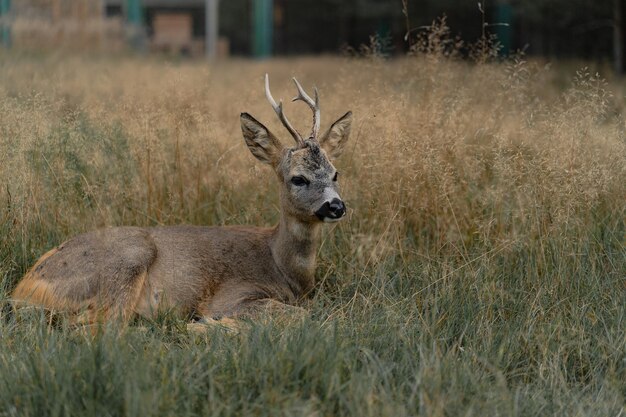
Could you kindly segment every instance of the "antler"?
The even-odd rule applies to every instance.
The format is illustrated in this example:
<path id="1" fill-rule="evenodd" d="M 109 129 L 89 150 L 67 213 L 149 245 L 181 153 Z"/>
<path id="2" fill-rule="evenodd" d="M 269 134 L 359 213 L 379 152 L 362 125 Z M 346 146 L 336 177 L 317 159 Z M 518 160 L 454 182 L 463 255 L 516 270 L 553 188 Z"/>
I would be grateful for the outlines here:
<path id="1" fill-rule="evenodd" d="M 282 104 L 283 106 L 282 99 L 278 105 L 271 94 L 269 84 L 269 77 L 267 73 L 265 76 L 265 93 L 267 99 L 278 116 L 278 117 L 287 130 L 289 131 L 298 145 L 302 146 L 304 145 L 304 141 L 301 135 L 290 123 L 283 111 Z"/>
<path id="2" fill-rule="evenodd" d="M 294 97 L 292 101 L 300 100 L 305 102 L 309 106 L 313 112 L 313 124 L 311 133 L 309 138 L 317 139 L 319 133 L 321 120 L 321 114 L 319 102 L 319 96 L 318 91 L 316 87 L 314 87 L 315 97 L 314 101 L 304 90 L 300 84 L 294 76 L 293 80 L 298 90 L 298 96 Z"/>

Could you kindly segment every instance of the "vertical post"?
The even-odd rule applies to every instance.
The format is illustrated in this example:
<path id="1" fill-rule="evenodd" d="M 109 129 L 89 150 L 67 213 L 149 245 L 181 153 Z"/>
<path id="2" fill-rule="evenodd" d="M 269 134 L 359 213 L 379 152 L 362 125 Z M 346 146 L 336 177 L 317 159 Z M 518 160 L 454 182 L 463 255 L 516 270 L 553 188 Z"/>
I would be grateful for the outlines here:
<path id="1" fill-rule="evenodd" d="M 613 46 L 614 68 L 616 74 L 622 74 L 624 70 L 624 36 L 623 17 L 622 0 L 614 0 L 613 15 Z"/>
<path id="2" fill-rule="evenodd" d="M 273 0 L 253 0 L 253 50 L 254 56 L 261 58 L 268 57 L 272 54 L 273 24 Z"/>
<path id="3" fill-rule="evenodd" d="M 3 47 L 7 48 L 11 48 L 11 17 L 10 13 L 11 9 L 11 0 L 0 0 L 0 40 Z"/>
<path id="4" fill-rule="evenodd" d="M 129 40 L 132 48 L 139 51 L 144 50 L 145 44 L 143 22 L 143 15 L 142 0 L 126 0 L 126 17 L 130 27 Z"/>
<path id="5" fill-rule="evenodd" d="M 497 5 L 496 20 L 496 35 L 501 45 L 500 55 L 508 56 L 511 49 L 511 35 L 512 13 L 512 7 L 509 0 L 500 0 Z"/>
<path id="6" fill-rule="evenodd" d="M 219 33 L 219 0 L 205 0 L 205 48 L 207 59 L 215 59 L 217 55 L 217 44 Z"/>
<path id="7" fill-rule="evenodd" d="M 141 26 L 143 23 L 143 17 L 141 0 L 127 0 L 127 18 L 128 22 L 132 25 Z"/>

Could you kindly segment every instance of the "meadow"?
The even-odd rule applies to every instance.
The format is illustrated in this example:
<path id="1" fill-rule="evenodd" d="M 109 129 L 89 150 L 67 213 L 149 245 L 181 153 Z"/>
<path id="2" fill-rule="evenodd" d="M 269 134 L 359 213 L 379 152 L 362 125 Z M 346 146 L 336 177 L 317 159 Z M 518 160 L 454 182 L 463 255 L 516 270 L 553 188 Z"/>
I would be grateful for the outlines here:
<path id="1" fill-rule="evenodd" d="M 142 57 L 0 52 L 0 416 L 190 416 L 194 415 L 317 416 L 497 416 L 617 416 L 626 412 L 626 138 L 624 85 L 583 69 L 565 72 L 536 61 L 462 62 L 438 50 L 396 60 L 326 57 L 251 61 L 235 59 L 213 63 Z M 278 220 L 276 179 L 244 147 L 238 114 L 249 111 L 289 145 L 290 140 L 264 97 L 262 76 L 269 72 L 275 97 L 292 98 L 294 75 L 309 89 L 315 83 L 321 94 L 322 129 L 350 109 L 355 117 L 348 149 L 336 163 L 349 212 L 345 221 L 325 229 L 318 264 L 316 290 L 307 304 L 311 317 L 288 324 L 269 318 L 236 335 L 215 328 L 200 336 L 186 332 L 186 319 L 164 315 L 155 321 L 138 320 L 126 330 L 110 323 L 94 334 L 34 311 L 26 317 L 11 312 L 9 291 L 41 254 L 77 233 L 111 225 L 230 224 L 272 225 Z M 285 112 L 303 132 L 309 127 L 310 115 L 305 105 L 288 102 Z"/>

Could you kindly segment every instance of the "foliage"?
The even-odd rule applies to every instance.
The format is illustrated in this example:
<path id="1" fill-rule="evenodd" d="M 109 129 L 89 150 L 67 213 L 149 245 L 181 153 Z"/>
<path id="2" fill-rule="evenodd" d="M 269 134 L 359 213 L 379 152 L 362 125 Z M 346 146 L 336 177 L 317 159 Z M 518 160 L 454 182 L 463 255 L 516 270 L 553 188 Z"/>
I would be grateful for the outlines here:
<path id="1" fill-rule="evenodd" d="M 618 415 L 624 412 L 626 389 L 625 285 L 626 149 L 622 98 L 602 78 L 582 69 L 563 90 L 554 86 L 562 74 L 519 57 L 504 63 L 433 58 L 439 48 L 400 60 L 297 59 L 242 64 L 238 60 L 213 66 L 195 62 L 167 63 L 148 58 L 82 58 L 64 55 L 0 54 L 0 276 L 2 280 L 0 335 L 0 415 L 376 415 Z M 269 319 L 236 336 L 215 330 L 200 338 L 187 333 L 183 319 L 165 316 L 120 329 L 114 323 L 96 332 L 49 320 L 38 312 L 16 316 L 7 308 L 9 291 L 40 254 L 78 232 L 109 225 L 214 224 L 272 224 L 277 220 L 275 179 L 251 157 L 241 138 L 237 114 L 248 110 L 289 143 L 263 96 L 261 74 L 271 72 L 276 97 L 288 97 L 294 72 L 307 87 L 316 82 L 321 94 L 324 124 L 351 109 L 356 116 L 350 146 L 337 164 L 350 213 L 346 220 L 323 234 L 316 292 L 309 303 L 311 318 L 287 325 Z M 309 123 L 306 106 L 288 105 L 289 119 Z"/>

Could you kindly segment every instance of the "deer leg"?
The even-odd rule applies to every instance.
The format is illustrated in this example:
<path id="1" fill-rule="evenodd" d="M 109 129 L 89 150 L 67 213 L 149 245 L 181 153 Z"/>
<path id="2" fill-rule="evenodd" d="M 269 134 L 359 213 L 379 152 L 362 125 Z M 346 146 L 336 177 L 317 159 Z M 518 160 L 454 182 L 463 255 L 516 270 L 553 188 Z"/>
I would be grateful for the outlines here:
<path id="1" fill-rule="evenodd" d="M 209 315 L 205 315 L 198 321 L 187 325 L 188 331 L 196 333 L 205 332 L 210 328 L 220 328 L 235 333 L 239 333 L 246 327 L 246 323 L 243 319 L 252 320 L 256 322 L 266 323 L 270 320 L 274 320 L 286 324 L 298 321 L 309 316 L 309 312 L 303 308 L 283 303 L 274 299 L 267 298 L 263 299 L 246 300 L 231 308 L 225 316 L 215 312 Z"/>
<path id="2" fill-rule="evenodd" d="M 238 334 L 241 330 L 242 324 L 241 322 L 229 317 L 225 317 L 218 319 L 210 317 L 202 317 L 200 320 L 187 324 L 187 328 L 188 332 L 193 333 L 205 333 L 208 329 L 212 328 L 216 328 L 230 332 L 234 334 Z"/>
<path id="3" fill-rule="evenodd" d="M 283 303 L 277 300 L 269 298 L 264 299 L 252 300 L 242 307 L 242 311 L 237 315 L 256 319 L 266 317 L 276 318 L 282 320 L 298 320 L 309 316 L 309 312 L 305 309 L 301 307 Z"/>

